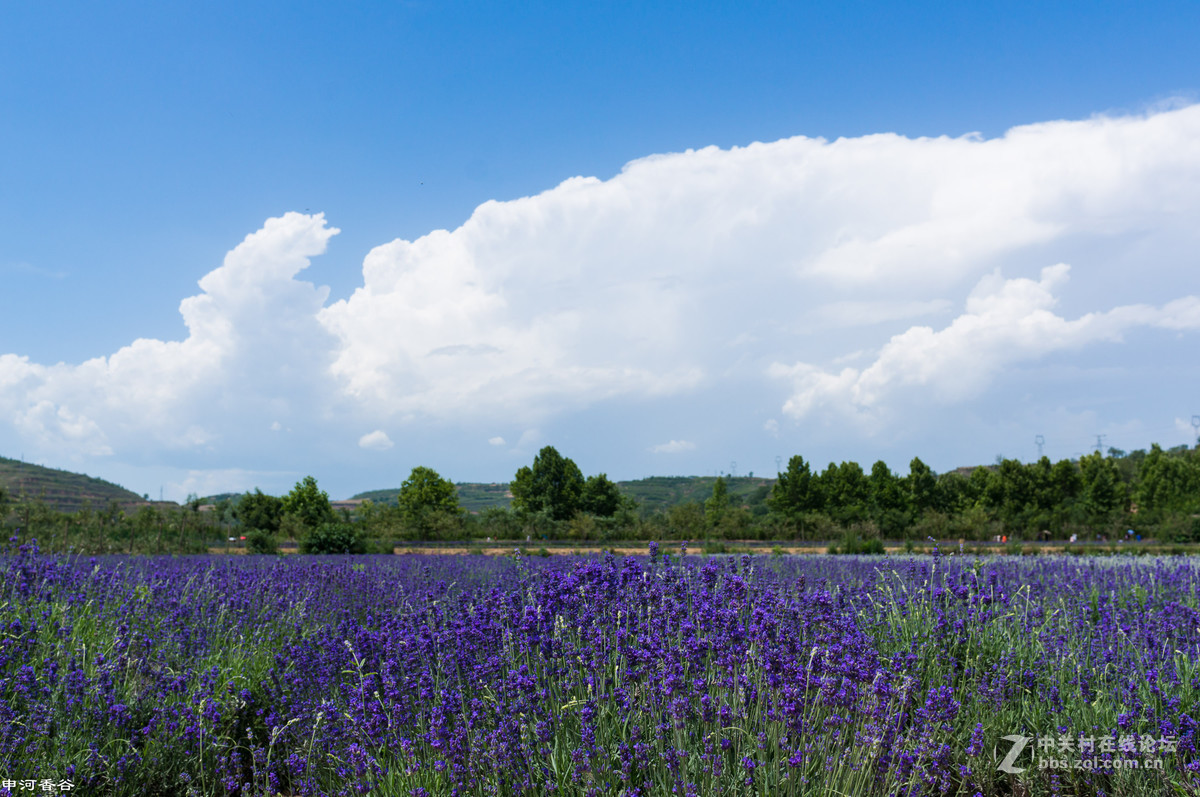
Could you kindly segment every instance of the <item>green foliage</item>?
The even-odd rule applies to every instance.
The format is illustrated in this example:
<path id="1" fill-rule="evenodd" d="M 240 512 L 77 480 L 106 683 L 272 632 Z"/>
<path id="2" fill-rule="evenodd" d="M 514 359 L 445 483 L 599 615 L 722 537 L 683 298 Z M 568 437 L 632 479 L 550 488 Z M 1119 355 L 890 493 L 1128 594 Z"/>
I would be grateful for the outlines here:
<path id="1" fill-rule="evenodd" d="M 586 512 L 601 517 L 613 517 L 621 505 L 622 497 L 617 485 L 609 480 L 604 473 L 587 477 L 583 487 L 580 508 Z"/>
<path id="2" fill-rule="evenodd" d="M 1163 451 L 1156 443 L 1144 458 L 1139 473 L 1140 479 L 1134 494 L 1136 502 L 1141 510 L 1153 516 L 1159 516 L 1165 513 L 1183 513 L 1190 514 L 1200 512 L 1200 457 L 1187 453 L 1171 454 Z"/>
<path id="3" fill-rule="evenodd" d="M 247 554 L 264 554 L 273 555 L 279 553 L 279 548 L 276 539 L 273 534 L 263 529 L 255 528 L 250 531 L 246 536 L 245 546 Z"/>
<path id="4" fill-rule="evenodd" d="M 325 523 L 331 523 L 336 519 L 327 493 L 319 488 L 315 479 L 312 475 L 304 477 L 282 501 L 282 513 L 296 517 L 306 529 L 315 529 Z"/>
<path id="5" fill-rule="evenodd" d="M 524 466 L 518 470 L 510 487 L 513 497 L 513 508 L 531 513 L 547 513 L 553 520 L 567 520 L 580 509 L 585 482 L 579 467 L 570 459 L 563 457 L 552 445 L 543 448 L 535 458 L 532 467 Z"/>
<path id="6" fill-rule="evenodd" d="M 86 475 L 37 465 L 0 456 L 0 489 L 4 490 L 12 501 L 19 500 L 22 495 L 42 498 L 49 508 L 57 512 L 72 513 L 82 508 L 86 502 L 95 507 L 105 506 L 110 502 L 126 505 L 143 501 L 142 496 L 113 483 Z"/>
<path id="7" fill-rule="evenodd" d="M 353 526 L 346 523 L 330 521 L 320 524 L 300 541 L 300 552 L 306 554 L 361 554 L 366 552 L 366 543 Z"/>
<path id="8" fill-rule="evenodd" d="M 1089 522 L 1097 526 L 1105 526 L 1112 523 L 1118 512 L 1124 510 L 1128 502 L 1127 491 L 1120 477 L 1120 471 L 1111 458 L 1105 458 L 1097 451 L 1080 459 L 1080 464 L 1083 486 L 1083 508 Z"/>
<path id="9" fill-rule="evenodd" d="M 830 553 L 837 553 L 851 555 L 883 555 L 886 551 L 882 541 L 874 533 L 874 529 L 868 526 L 860 524 L 846 530 L 839 546 L 831 546 Z"/>
<path id="10" fill-rule="evenodd" d="M 818 508 L 818 496 L 812 483 L 812 474 L 809 464 L 799 455 L 795 455 L 790 458 L 785 472 L 779 473 L 768 502 L 770 511 L 791 522 L 798 525 L 802 514 L 814 511 Z"/>
<path id="11" fill-rule="evenodd" d="M 697 501 L 672 506 L 666 513 L 666 523 L 674 539 L 696 539 L 704 536 L 706 525 L 704 506 Z"/>
<path id="12" fill-rule="evenodd" d="M 277 497 L 263 494 L 257 487 L 253 493 L 247 493 L 241 497 L 233 511 L 235 517 L 245 528 L 262 530 L 271 533 L 279 532 L 283 509 L 283 500 Z"/>
<path id="13" fill-rule="evenodd" d="M 406 525 L 415 531 L 419 538 L 452 536 L 462 512 L 458 504 L 457 493 L 453 483 L 443 478 L 433 469 L 421 466 L 413 467 L 409 478 L 402 484 L 397 498 L 399 511 Z"/>
<path id="14" fill-rule="evenodd" d="M 843 462 L 839 465 L 832 464 L 817 478 L 825 512 L 842 524 L 858 523 L 866 519 L 868 512 L 869 482 L 862 469 L 856 462 Z"/>
<path id="15" fill-rule="evenodd" d="M 720 526 L 729 508 L 729 500 L 726 482 L 723 477 L 718 477 L 714 483 L 711 496 L 706 500 L 704 509 L 706 523 L 711 527 Z"/>
<path id="16" fill-rule="evenodd" d="M 477 537 L 489 537 L 495 540 L 516 539 L 522 536 L 521 531 L 522 527 L 519 519 L 514 511 L 500 507 L 491 507 L 483 510 L 474 518 L 473 527 L 473 534 Z"/>
<path id="17" fill-rule="evenodd" d="M 927 510 L 936 508 L 936 494 L 937 480 L 929 466 L 915 456 L 910 463 L 910 471 L 906 481 L 910 506 L 915 515 L 919 517 Z"/>
<path id="18" fill-rule="evenodd" d="M 891 470 L 884 461 L 880 460 L 875 462 L 867 479 L 868 483 L 869 502 L 871 515 L 876 521 L 885 516 L 892 516 L 893 520 L 907 514 L 907 505 L 903 482 Z"/>

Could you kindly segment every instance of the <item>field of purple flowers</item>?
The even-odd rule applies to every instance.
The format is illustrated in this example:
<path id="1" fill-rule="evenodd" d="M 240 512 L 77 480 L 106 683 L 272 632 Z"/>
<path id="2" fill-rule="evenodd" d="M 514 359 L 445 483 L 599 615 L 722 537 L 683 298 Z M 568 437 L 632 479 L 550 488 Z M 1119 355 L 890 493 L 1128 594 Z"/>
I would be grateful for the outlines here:
<path id="1" fill-rule="evenodd" d="M 88 795 L 875 795 L 1194 795 L 1200 788 L 1197 724 L 1200 698 L 1200 566 L 1185 559 L 968 558 L 680 557 L 503 559 L 478 557 L 219 558 L 73 558 L 43 556 L 27 546 L 0 559 L 0 794 L 22 795 L 30 782 Z"/>

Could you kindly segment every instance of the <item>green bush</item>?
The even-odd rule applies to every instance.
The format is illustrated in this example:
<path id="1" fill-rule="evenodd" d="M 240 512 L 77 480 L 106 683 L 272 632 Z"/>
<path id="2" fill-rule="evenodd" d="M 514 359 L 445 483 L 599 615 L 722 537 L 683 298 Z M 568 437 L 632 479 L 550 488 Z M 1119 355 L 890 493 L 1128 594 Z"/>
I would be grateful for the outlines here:
<path id="1" fill-rule="evenodd" d="M 300 542 L 300 552 L 307 554 L 361 554 L 366 552 L 366 543 L 354 527 L 347 523 L 327 522 L 319 525 Z"/>
<path id="2" fill-rule="evenodd" d="M 829 553 L 854 554 L 880 555 L 885 554 L 885 547 L 882 541 L 877 537 L 872 537 L 868 539 L 861 539 L 855 531 L 848 531 L 844 534 L 841 546 L 832 543 L 829 547 Z"/>
<path id="3" fill-rule="evenodd" d="M 273 555 L 279 553 L 278 545 L 274 535 L 267 531 L 262 529 L 251 529 L 246 536 L 246 552 L 249 554 L 262 554 Z"/>

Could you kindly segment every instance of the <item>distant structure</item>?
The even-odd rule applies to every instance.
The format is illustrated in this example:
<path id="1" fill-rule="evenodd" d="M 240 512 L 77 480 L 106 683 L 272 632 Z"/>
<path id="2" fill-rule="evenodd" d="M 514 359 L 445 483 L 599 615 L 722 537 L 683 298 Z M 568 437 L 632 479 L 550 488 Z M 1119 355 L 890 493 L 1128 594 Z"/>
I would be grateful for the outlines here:
<path id="1" fill-rule="evenodd" d="M 1037 447 L 1038 451 L 1038 456 L 1039 460 L 1042 458 L 1045 439 L 1043 435 L 1037 434 L 1035 437 L 1035 443 Z"/>

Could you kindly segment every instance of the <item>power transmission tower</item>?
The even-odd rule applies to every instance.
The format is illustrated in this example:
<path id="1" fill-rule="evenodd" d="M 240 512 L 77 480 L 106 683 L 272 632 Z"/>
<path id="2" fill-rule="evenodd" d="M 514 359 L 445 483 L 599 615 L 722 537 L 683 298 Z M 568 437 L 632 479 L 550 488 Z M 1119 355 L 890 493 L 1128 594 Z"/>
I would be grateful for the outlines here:
<path id="1" fill-rule="evenodd" d="M 736 468 L 737 464 L 736 461 L 731 461 L 731 479 L 736 477 Z"/>
<path id="2" fill-rule="evenodd" d="M 775 459 L 777 473 L 781 472 L 782 457 L 776 454 Z"/>
<path id="3" fill-rule="evenodd" d="M 1196 443 L 1197 447 L 1200 447 L 1200 415 L 1193 415 L 1191 421 L 1194 431 L 1194 435 L 1196 439 Z"/>
<path id="4" fill-rule="evenodd" d="M 1045 439 L 1043 435 L 1037 434 L 1035 437 L 1035 443 L 1037 447 L 1038 451 L 1038 456 L 1039 460 L 1043 457 L 1043 450 Z"/>
<path id="5" fill-rule="evenodd" d="M 1095 447 L 1097 452 L 1101 452 L 1103 445 L 1103 439 L 1108 435 L 1104 434 L 1097 434 Z"/>

